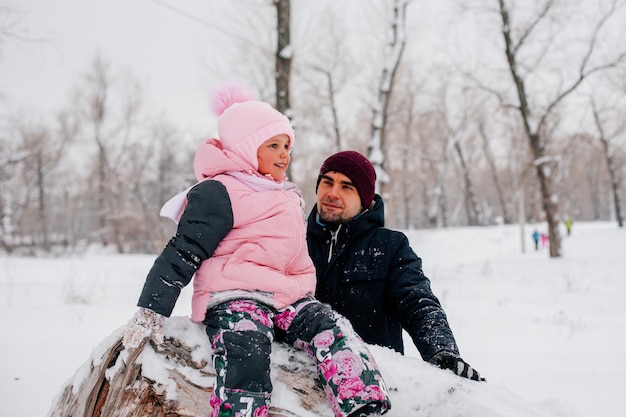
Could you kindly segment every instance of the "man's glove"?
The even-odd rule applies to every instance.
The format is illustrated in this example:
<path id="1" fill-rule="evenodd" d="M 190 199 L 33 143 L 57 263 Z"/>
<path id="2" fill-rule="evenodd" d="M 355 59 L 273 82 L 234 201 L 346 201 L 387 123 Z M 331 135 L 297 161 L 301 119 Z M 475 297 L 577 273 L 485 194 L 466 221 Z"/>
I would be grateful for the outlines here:
<path id="1" fill-rule="evenodd" d="M 485 381 L 485 378 L 482 378 L 479 373 L 475 370 L 459 356 L 453 353 L 445 351 L 441 351 L 434 355 L 429 362 L 443 369 L 447 369 L 452 370 L 456 375 L 476 381 Z"/>
<path id="2" fill-rule="evenodd" d="M 157 345 L 163 344 L 164 340 L 163 332 L 164 316 L 146 308 L 140 308 L 135 314 L 133 318 L 129 323 L 127 328 L 124 333 L 123 342 L 124 347 L 128 349 L 137 348 L 144 339 L 148 337 Z"/>

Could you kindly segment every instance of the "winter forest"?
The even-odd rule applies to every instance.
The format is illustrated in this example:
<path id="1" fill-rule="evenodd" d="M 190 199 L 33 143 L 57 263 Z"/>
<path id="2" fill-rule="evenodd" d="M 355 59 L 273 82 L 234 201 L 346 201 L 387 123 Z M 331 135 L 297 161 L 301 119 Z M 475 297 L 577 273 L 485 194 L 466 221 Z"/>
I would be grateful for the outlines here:
<path id="1" fill-rule="evenodd" d="M 320 163 L 336 150 L 355 149 L 367 155 L 378 169 L 377 191 L 386 198 L 388 227 L 406 229 L 509 224 L 520 222 L 544 223 L 550 239 L 550 257 L 562 257 L 560 225 L 565 221 L 613 221 L 623 228 L 626 187 L 626 1 L 620 0 L 475 0 L 428 2 L 424 0 L 358 1 L 253 0 L 204 2 L 202 15 L 186 10 L 186 2 L 146 1 L 146 7 L 164 7 L 173 18 L 206 28 L 206 43 L 216 47 L 210 56 L 197 56 L 199 65 L 205 66 L 207 107 L 210 90 L 227 81 L 242 81 L 257 90 L 258 96 L 292 118 L 297 140 L 289 177 L 303 189 L 309 210 L 313 206 L 315 181 Z M 2 252 L 24 254 L 80 252 L 93 243 L 121 253 L 158 252 L 173 231 L 173 225 L 159 219 L 159 209 L 167 199 L 193 183 L 192 157 L 199 141 L 216 133 L 182 125 L 150 98 L 150 87 L 130 71 L 122 71 L 114 60 L 96 50 L 84 59 L 84 69 L 66 89 L 66 104 L 49 115 L 32 115 L 10 101 L 1 91 L 12 80 L 0 79 L 0 244 Z M 19 3 L 0 2 L 0 68 L 3 64 L 5 47 L 42 41 L 21 21 Z"/>

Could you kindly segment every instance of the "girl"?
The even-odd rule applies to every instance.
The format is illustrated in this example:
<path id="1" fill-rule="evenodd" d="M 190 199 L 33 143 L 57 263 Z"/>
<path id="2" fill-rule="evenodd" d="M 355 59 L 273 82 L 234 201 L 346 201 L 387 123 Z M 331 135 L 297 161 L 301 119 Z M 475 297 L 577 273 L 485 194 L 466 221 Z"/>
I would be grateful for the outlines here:
<path id="1" fill-rule="evenodd" d="M 390 408 L 387 391 L 376 364 L 365 346 L 355 335 L 347 320 L 313 297 L 316 279 L 314 267 L 307 251 L 304 201 L 298 188 L 285 177 L 294 141 L 294 132 L 287 118 L 267 104 L 253 99 L 236 85 L 219 90 L 214 99 L 213 108 L 218 117 L 218 139 L 207 140 L 198 147 L 194 162 L 195 175 L 200 182 L 166 203 L 161 213 L 178 220 L 177 232 L 156 260 L 148 275 L 138 303 L 139 309 L 125 334 L 124 345 L 128 348 L 137 347 L 143 338 L 150 336 L 155 343 L 163 343 L 162 328 L 164 317 L 170 315 L 182 288 L 193 279 L 192 320 L 204 323 L 212 347 L 216 378 L 211 400 L 212 416 L 268 416 L 272 387 L 270 376 L 271 341 L 276 340 L 306 351 L 314 358 L 328 398 L 336 416 L 379 416 Z"/>

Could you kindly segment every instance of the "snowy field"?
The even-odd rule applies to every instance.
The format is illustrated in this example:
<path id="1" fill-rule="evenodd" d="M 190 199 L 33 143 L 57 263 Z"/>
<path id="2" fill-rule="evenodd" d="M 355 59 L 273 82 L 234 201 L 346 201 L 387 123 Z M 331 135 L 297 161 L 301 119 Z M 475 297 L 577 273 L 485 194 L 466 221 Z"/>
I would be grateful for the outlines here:
<path id="1" fill-rule="evenodd" d="M 623 359 L 626 331 L 626 231 L 621 230 L 613 223 L 576 223 L 571 236 L 564 236 L 564 258 L 549 259 L 546 248 L 535 251 L 530 236 L 534 227 L 525 227 L 526 252 L 522 253 L 519 226 L 408 231 L 413 248 L 424 261 L 424 270 L 447 312 L 463 357 L 489 380 L 487 384 L 463 383 L 460 392 L 473 397 L 472 407 L 483 399 L 493 407 L 505 407 L 506 402 L 521 411 L 525 404 L 557 417 L 626 416 L 626 402 L 620 398 L 626 388 L 626 363 Z M 14 417 L 41 417 L 47 414 L 55 396 L 100 343 L 121 328 L 134 313 L 136 300 L 155 255 L 116 255 L 91 253 L 81 256 L 58 259 L 40 258 L 0 257 L 0 397 L 4 415 Z M 413 396 L 396 393 L 391 416 L 403 415 L 402 410 L 409 410 L 416 395 L 435 395 L 427 387 L 454 380 L 455 376 L 418 365 L 402 373 L 415 372 L 410 379 L 393 376 L 396 356 L 380 349 L 373 349 L 390 385 L 413 384 L 420 388 Z M 461 395 L 453 407 L 444 399 L 439 406 L 430 398 L 431 410 L 440 407 L 454 410 L 446 415 L 479 416 L 478 410 L 464 410 Z M 173 315 L 188 316 L 190 293 L 186 288 Z M 502 414 L 512 417 L 522 417 L 531 413 L 511 410 Z M 422 406 L 424 416 L 438 414 Z M 412 359 L 400 358 L 396 362 L 404 364 Z M 414 348 L 406 355 L 418 356 Z"/>

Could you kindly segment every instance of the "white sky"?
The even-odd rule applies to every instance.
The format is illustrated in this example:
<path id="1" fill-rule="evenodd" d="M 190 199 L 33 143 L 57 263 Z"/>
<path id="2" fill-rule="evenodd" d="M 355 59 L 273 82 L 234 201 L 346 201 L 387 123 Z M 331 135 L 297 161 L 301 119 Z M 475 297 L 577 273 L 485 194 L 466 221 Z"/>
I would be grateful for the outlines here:
<path id="1" fill-rule="evenodd" d="M 51 117 L 70 101 L 70 91 L 81 76 L 88 73 L 97 53 L 108 63 L 113 74 L 128 72 L 140 81 L 154 110 L 165 110 L 171 121 L 183 127 L 197 128 L 203 131 L 214 128 L 214 118 L 208 105 L 208 98 L 216 83 L 224 82 L 218 78 L 228 72 L 229 38 L 244 36 L 234 30 L 248 19 L 233 9 L 229 1 L 173 0 L 0 0 L 0 5 L 14 10 L 13 20 L 17 23 L 12 31 L 29 41 L 10 39 L 0 43 L 0 112 L 26 114 L 32 118 Z M 426 53 L 433 45 L 423 37 L 433 35 L 436 18 L 444 5 L 420 2 L 412 6 L 416 13 L 411 25 L 422 41 L 416 53 Z M 382 31 L 363 23 L 363 4 L 356 0 L 345 0 L 341 6 L 347 14 L 365 27 L 351 34 L 361 41 Z M 300 19 L 293 31 L 307 32 L 307 27 L 326 23 L 322 12 L 320 20 Z M 307 3 L 307 17 L 316 8 L 334 2 Z M 244 7 L 251 7 L 255 2 L 242 2 Z M 292 5 L 292 13 L 301 9 Z M 229 7 L 228 12 L 221 13 L 223 7 Z M 446 32 L 453 29 L 445 23 Z M 243 66 L 248 63 L 235 61 Z"/>
<path id="2" fill-rule="evenodd" d="M 97 53 L 110 64 L 113 73 L 128 72 L 141 81 L 152 109 L 165 110 L 170 120 L 183 128 L 191 128 L 204 132 L 214 129 L 215 121 L 208 104 L 210 93 L 228 68 L 228 57 L 232 52 L 219 47 L 231 45 L 228 38 L 241 36 L 234 30 L 248 20 L 232 21 L 242 14 L 232 10 L 231 0 L 63 0 L 0 0 L 0 6 L 14 9 L 17 34 L 31 41 L 3 40 L 0 44 L 0 117 L 17 112 L 25 113 L 34 118 L 52 116 L 70 100 L 70 90 L 82 75 L 88 72 Z M 493 59 L 485 60 L 486 46 L 496 41 L 482 42 L 488 27 L 484 21 L 461 15 L 456 0 L 433 1 L 417 0 L 410 7 L 411 14 L 410 31 L 417 40 L 408 53 L 419 56 L 417 61 L 428 67 L 436 60 L 435 55 L 447 50 L 449 54 L 470 67 L 483 67 Z M 342 13 L 353 18 L 362 26 L 352 37 L 360 40 L 383 31 L 362 21 L 366 3 L 358 0 L 341 0 Z M 300 19 L 292 30 L 306 32 L 306 26 L 324 24 L 324 13 L 320 19 Z M 310 9 L 335 2 L 319 0 L 307 4 L 307 15 L 315 15 Z M 292 5 L 292 12 L 299 11 L 306 0 Z M 185 17 L 167 6 L 171 5 L 190 14 Z M 238 4 L 247 7 L 254 2 L 242 2 Z M 373 46 L 368 39 L 364 41 L 370 50 Z M 223 7 L 229 7 L 229 13 L 221 13 Z M 370 9 L 380 4 L 369 2 Z"/>
<path id="3" fill-rule="evenodd" d="M 202 73 L 204 67 L 201 62 L 210 43 L 206 41 L 211 31 L 207 26 L 169 10 L 159 0 L 18 0 L 2 1 L 1 5 L 14 9 L 19 35 L 34 40 L 27 42 L 11 41 L 0 43 L 0 111 L 26 111 L 34 116 L 48 116 L 69 101 L 69 91 L 77 78 L 88 72 L 97 53 L 110 63 L 112 72 L 129 72 L 139 79 L 146 91 L 146 96 L 154 100 L 153 107 L 158 109 L 165 108 L 172 119 L 182 125 L 204 128 L 213 125 L 207 99 L 207 75 Z M 201 0 L 175 1 L 176 6 L 183 8 L 201 19 L 210 20 Z"/>

